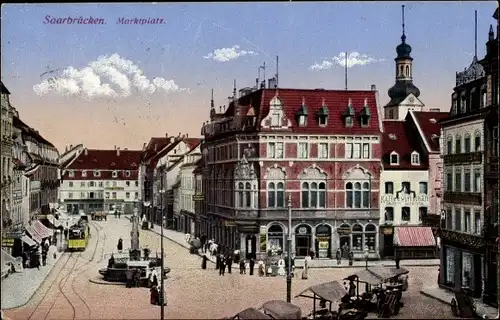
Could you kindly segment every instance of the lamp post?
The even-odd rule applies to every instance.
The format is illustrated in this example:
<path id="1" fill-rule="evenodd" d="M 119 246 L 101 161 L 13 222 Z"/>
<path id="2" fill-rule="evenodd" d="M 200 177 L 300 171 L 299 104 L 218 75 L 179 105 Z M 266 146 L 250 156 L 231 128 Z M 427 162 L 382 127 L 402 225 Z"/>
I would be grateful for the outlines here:
<path id="1" fill-rule="evenodd" d="M 163 320 L 165 315 L 164 312 L 164 246 L 163 231 L 165 218 L 164 216 L 163 203 L 163 199 L 165 192 L 163 184 L 163 179 L 164 169 L 162 166 L 160 173 L 160 188 L 159 192 L 160 194 L 160 198 L 161 222 L 160 230 L 161 242 L 161 264 L 160 287 L 160 295 L 159 299 L 161 308 L 161 320 Z"/>
<path id="2" fill-rule="evenodd" d="M 292 205 L 291 198 L 291 194 L 290 196 L 289 194 L 287 208 L 288 206 L 288 237 L 287 241 L 288 251 L 288 266 L 286 283 L 287 287 L 287 302 L 291 304 L 291 297 L 292 275 L 292 256 L 291 258 L 292 252 L 292 211 L 291 209 Z"/>
<path id="3" fill-rule="evenodd" d="M 368 264 L 369 254 L 369 250 L 366 246 L 364 251 L 365 265 L 365 269 L 368 269 Z"/>

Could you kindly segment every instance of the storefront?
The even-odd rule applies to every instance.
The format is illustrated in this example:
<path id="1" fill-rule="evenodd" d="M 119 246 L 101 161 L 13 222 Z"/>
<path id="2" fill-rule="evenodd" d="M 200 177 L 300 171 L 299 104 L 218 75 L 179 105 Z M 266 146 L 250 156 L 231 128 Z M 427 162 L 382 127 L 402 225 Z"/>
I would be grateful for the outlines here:
<path id="1" fill-rule="evenodd" d="M 309 225 L 305 224 L 299 224 L 295 229 L 295 253 L 296 257 L 304 257 L 310 254 L 311 249 L 313 248 L 312 235 L 312 229 Z"/>
<path id="2" fill-rule="evenodd" d="M 434 259 L 438 258 L 437 244 L 431 227 L 413 226 L 399 226 L 394 228 L 394 242 L 395 256 L 399 259 Z"/>
<path id="3" fill-rule="evenodd" d="M 482 276 L 482 262 L 483 256 L 479 254 L 447 245 L 443 245 L 443 252 L 444 260 L 442 264 L 442 277 L 440 285 L 452 290 L 463 287 L 466 287 L 471 289 L 475 298 L 481 297 L 483 291 Z"/>
<path id="4" fill-rule="evenodd" d="M 315 250 L 316 258 L 332 258 L 332 229 L 329 225 L 325 224 L 320 225 L 316 226 L 315 231 L 316 236 L 315 239 Z"/>
<path id="5" fill-rule="evenodd" d="M 381 251 L 380 253 L 382 258 L 389 258 L 394 257 L 394 227 L 391 225 L 381 225 L 380 228 L 380 243 Z"/>

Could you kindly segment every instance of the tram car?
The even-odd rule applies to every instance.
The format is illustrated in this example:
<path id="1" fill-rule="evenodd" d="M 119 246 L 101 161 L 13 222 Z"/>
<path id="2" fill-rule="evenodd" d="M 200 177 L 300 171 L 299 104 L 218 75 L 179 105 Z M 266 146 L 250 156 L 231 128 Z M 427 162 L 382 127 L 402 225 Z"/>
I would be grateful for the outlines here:
<path id="1" fill-rule="evenodd" d="M 68 238 L 67 249 L 70 251 L 81 250 L 85 250 L 87 246 L 90 233 L 88 222 L 88 216 L 81 216 L 80 219 L 76 225 L 70 227 L 68 234 Z"/>

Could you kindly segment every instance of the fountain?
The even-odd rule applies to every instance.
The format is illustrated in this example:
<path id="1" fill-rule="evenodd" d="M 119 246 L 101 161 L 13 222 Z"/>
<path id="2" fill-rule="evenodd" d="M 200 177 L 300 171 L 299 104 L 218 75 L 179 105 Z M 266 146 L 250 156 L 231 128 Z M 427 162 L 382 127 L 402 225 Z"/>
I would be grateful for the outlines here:
<path id="1" fill-rule="evenodd" d="M 111 282 L 126 282 L 126 270 L 132 268 L 141 269 L 145 274 L 147 269 L 156 269 L 158 274 L 161 272 L 161 260 L 163 256 L 158 257 L 158 253 L 154 258 L 150 257 L 150 251 L 148 248 L 140 249 L 139 236 L 139 222 L 138 209 L 135 207 L 133 216 L 131 218 L 132 227 L 131 232 L 131 246 L 128 254 L 106 255 L 109 257 L 107 268 L 100 269 L 99 272 L 104 278 L 104 280 Z M 170 272 L 170 268 L 165 267 L 163 271 L 165 276 Z"/>

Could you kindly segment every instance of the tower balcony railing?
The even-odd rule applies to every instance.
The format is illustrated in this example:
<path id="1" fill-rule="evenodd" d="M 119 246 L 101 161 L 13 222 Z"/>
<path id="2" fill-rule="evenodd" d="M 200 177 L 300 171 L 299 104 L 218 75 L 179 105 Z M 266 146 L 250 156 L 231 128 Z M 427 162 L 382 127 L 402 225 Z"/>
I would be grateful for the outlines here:
<path id="1" fill-rule="evenodd" d="M 482 162 L 482 152 L 467 152 L 469 153 L 450 154 L 444 155 L 443 160 L 445 164 L 450 164 L 471 163 L 478 163 Z"/>

